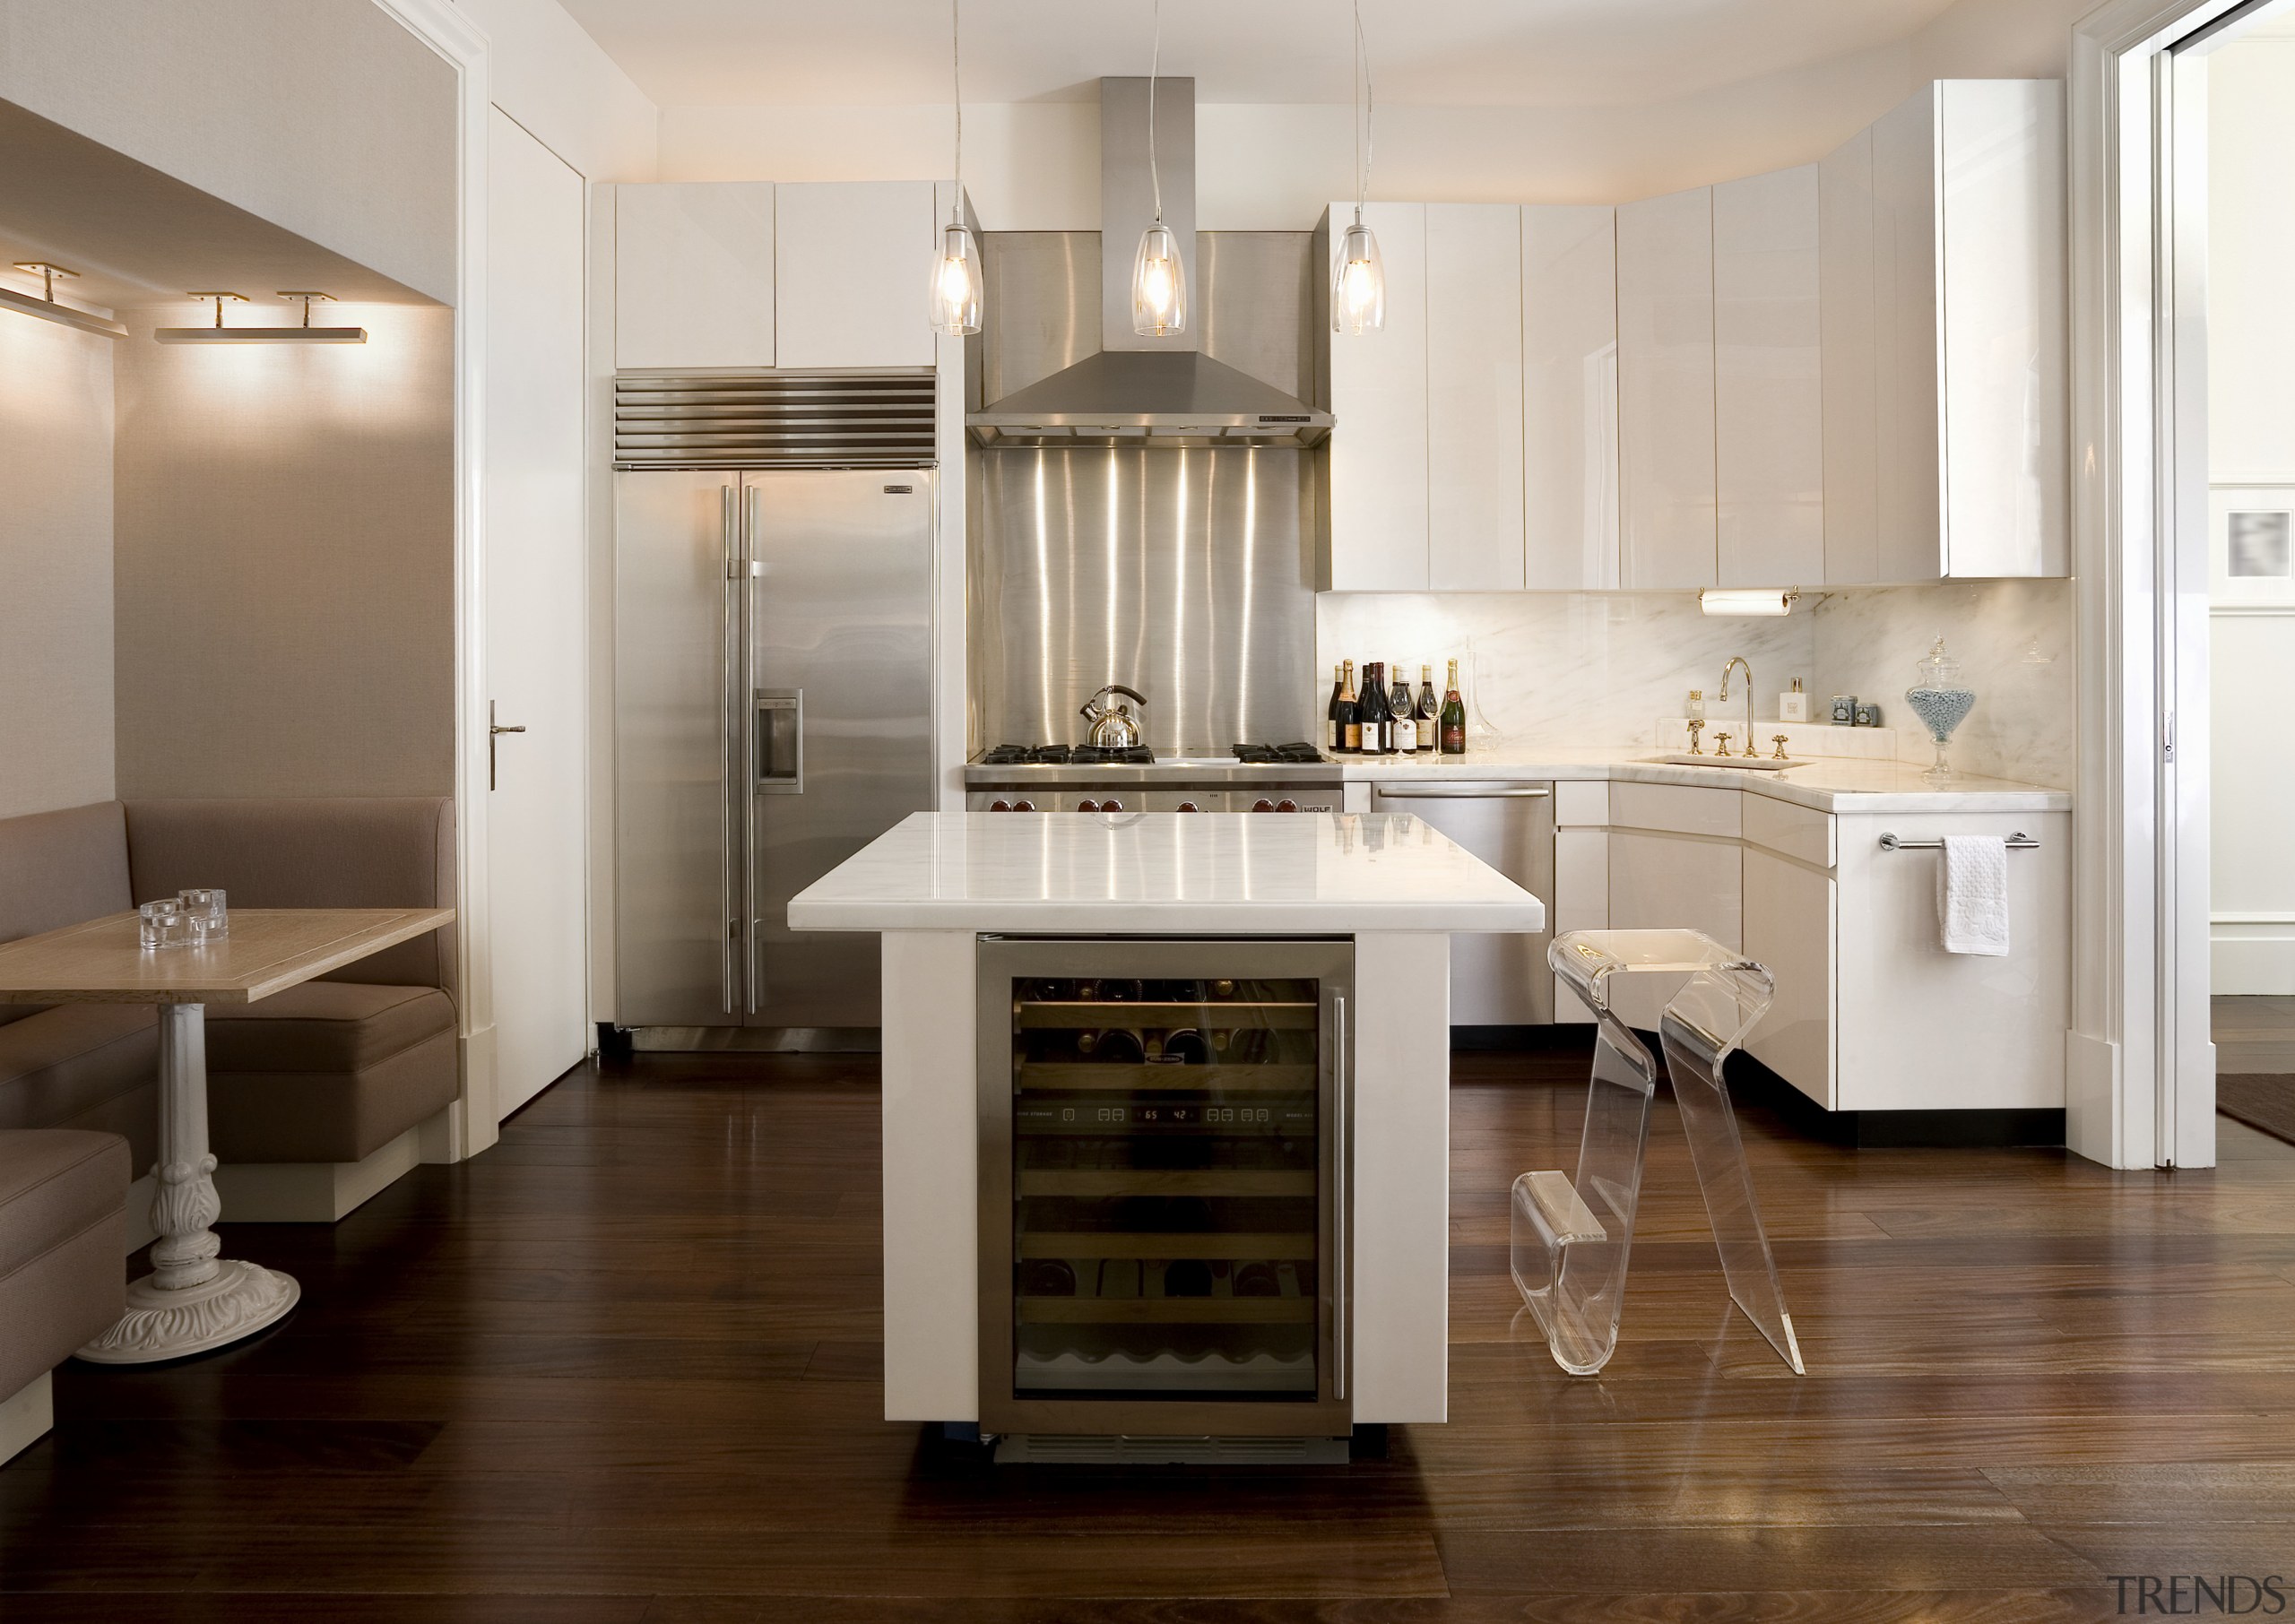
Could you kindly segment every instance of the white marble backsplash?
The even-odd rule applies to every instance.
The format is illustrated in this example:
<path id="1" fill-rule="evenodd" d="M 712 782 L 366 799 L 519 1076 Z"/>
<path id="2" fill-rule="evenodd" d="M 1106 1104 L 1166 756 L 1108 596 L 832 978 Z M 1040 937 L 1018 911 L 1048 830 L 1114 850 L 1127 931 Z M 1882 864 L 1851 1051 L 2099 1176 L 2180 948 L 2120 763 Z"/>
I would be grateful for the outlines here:
<path id="1" fill-rule="evenodd" d="M 1816 605 L 1812 616 L 1817 681 L 1811 685 L 1821 704 L 1838 693 L 1879 702 L 1904 761 L 1932 760 L 1933 746 L 1901 696 L 1916 679 L 1916 667 L 1940 632 L 1978 696 L 1975 707 L 1953 736 L 1950 755 L 1954 766 L 1970 773 L 2066 790 L 2074 782 L 2076 716 L 2074 582 L 2057 579 L 1956 582 L 1931 585 L 1835 590 Z"/>
<path id="2" fill-rule="evenodd" d="M 1735 694 L 1726 708 L 1716 700 L 1723 665 L 1731 654 L 1743 654 L 1753 669 L 1757 717 L 1774 720 L 1780 695 L 1797 675 L 1808 683 L 1815 671 L 1814 621 L 1805 614 L 1771 618 L 1708 618 L 1690 593 L 1522 593 L 1456 594 L 1321 593 L 1317 597 L 1318 716 L 1333 662 L 1407 660 L 1415 689 L 1420 663 L 1431 663 L 1439 690 L 1447 658 L 1459 658 L 1475 731 L 1486 736 L 1588 745 L 1653 742 L 1659 719 L 1682 716 L 1688 690 L 1703 689 L 1710 713 L 1743 714 Z"/>
<path id="3" fill-rule="evenodd" d="M 1902 699 L 1918 661 L 1941 630 L 1979 698 L 1953 740 L 1953 761 L 1966 772 L 2058 788 L 2071 787 L 2074 730 L 2073 583 L 2055 580 L 1968 582 L 1900 587 L 1839 588 L 1811 595 L 1787 618 L 1705 617 L 1693 593 L 1321 593 L 1316 598 L 1318 673 L 1313 711 L 1319 720 L 1331 665 L 1339 660 L 1406 661 L 1415 689 L 1420 663 L 1432 664 L 1439 688 L 1446 658 L 1458 657 L 1477 735 L 1559 745 L 1650 745 L 1677 737 L 1687 690 L 1703 689 L 1710 720 L 1708 733 L 1742 722 L 1740 700 L 1718 700 L 1722 666 L 1734 652 L 1751 663 L 1760 739 L 1777 730 L 1778 695 L 1798 676 L 1809 693 L 1812 721 L 1823 722 L 1833 694 L 1852 694 L 1882 704 L 1885 735 L 1899 759 L 1927 764 L 1934 753 Z M 1812 753 L 1867 756 L 1887 747 L 1872 734 L 1835 739 L 1824 729 Z"/>

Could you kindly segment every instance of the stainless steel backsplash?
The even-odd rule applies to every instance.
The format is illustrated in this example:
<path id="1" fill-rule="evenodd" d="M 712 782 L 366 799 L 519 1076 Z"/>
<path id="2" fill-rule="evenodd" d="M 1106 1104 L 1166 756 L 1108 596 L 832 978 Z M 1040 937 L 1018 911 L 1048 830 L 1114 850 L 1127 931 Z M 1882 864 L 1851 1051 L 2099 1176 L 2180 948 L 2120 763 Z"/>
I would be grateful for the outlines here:
<path id="1" fill-rule="evenodd" d="M 1118 681 L 1148 695 L 1145 736 L 1159 754 L 1221 752 L 1235 742 L 1309 739 L 1324 695 L 1315 662 L 1311 454 L 1289 450 L 1002 450 L 971 453 L 969 636 L 972 744 L 1083 742 L 1079 706 L 1101 685 Z M 1097 233 L 987 233 L 983 245 L 988 313 L 980 378 L 986 401 L 1024 387 L 1097 350 L 1100 244 Z M 1199 233 L 1198 289 L 1205 353 L 1302 397 L 1312 390 L 1312 240 L 1307 233 Z"/>

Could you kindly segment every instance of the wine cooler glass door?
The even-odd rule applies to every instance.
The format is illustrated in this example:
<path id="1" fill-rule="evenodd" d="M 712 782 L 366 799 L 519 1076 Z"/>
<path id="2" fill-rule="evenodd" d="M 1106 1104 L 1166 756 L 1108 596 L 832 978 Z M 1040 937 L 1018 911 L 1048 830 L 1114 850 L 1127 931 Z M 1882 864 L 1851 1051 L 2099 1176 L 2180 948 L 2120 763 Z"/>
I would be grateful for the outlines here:
<path id="1" fill-rule="evenodd" d="M 983 943 L 982 1032 L 983 1424 L 1005 1430 L 1335 1434 L 1347 1429 L 1337 1352 L 1340 1220 L 1334 1010 L 1346 995 L 1352 948 L 1344 943 L 1001 941 Z"/>

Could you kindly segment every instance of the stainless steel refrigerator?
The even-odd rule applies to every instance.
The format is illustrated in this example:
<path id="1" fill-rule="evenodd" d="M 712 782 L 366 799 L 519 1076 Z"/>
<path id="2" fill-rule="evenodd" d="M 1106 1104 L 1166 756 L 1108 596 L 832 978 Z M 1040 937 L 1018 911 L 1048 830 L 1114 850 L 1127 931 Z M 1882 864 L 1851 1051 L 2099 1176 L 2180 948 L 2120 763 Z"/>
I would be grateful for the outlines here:
<path id="1" fill-rule="evenodd" d="M 616 611 L 618 1020 L 648 1047 L 837 1047 L 879 1023 L 878 943 L 873 934 L 793 936 L 785 920 L 790 897 L 905 816 L 932 805 L 931 719 L 933 472 L 904 470 L 619 472 Z"/>

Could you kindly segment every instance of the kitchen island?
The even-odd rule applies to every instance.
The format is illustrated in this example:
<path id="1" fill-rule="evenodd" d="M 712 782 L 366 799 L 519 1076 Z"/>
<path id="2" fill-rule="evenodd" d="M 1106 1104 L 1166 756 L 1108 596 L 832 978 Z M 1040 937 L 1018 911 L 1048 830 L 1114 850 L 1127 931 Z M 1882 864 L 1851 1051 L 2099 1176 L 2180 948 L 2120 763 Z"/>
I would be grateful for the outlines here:
<path id="1" fill-rule="evenodd" d="M 1447 1410 L 1448 965 L 1451 933 L 1542 931 L 1546 904 L 1418 819 L 1402 815 L 915 814 L 792 899 L 792 929 L 882 932 L 886 1417 L 1071 1434 L 1344 1434 L 1350 1424 L 1442 1421 Z M 1180 1327 L 1161 1343 L 1093 1328 L 1092 1316 L 1135 1326 Z M 1233 1328 L 1297 1322 L 1296 1343 Z M 1035 1339 L 1038 1325 L 1085 1329 Z"/>

